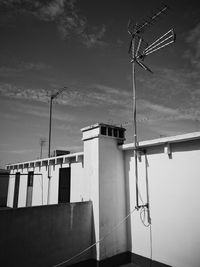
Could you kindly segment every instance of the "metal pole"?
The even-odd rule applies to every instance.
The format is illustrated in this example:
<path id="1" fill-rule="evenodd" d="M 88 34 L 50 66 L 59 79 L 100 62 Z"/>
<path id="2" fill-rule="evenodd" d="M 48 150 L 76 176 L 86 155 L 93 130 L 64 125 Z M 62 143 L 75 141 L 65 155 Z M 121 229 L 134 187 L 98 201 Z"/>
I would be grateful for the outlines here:
<path id="1" fill-rule="evenodd" d="M 136 92 L 135 75 L 135 59 L 134 61 L 135 55 L 135 37 L 133 37 L 132 40 L 132 58 L 133 56 L 132 65 L 132 80 L 133 98 L 133 112 L 134 130 L 134 149 L 135 167 L 135 172 L 136 190 L 136 208 L 140 207 L 139 206 L 138 197 L 138 169 L 137 152 L 137 133 L 136 110 Z"/>
<path id="2" fill-rule="evenodd" d="M 41 143 L 40 152 L 40 160 L 42 157 L 42 145 Z"/>
<path id="3" fill-rule="evenodd" d="M 43 148 L 44 144 L 45 146 L 46 140 L 45 138 L 41 138 L 40 141 L 40 160 L 42 158 Z"/>
<path id="4" fill-rule="evenodd" d="M 51 154 L 51 128 L 52 114 L 52 104 L 53 98 L 51 95 L 50 104 L 50 112 L 49 127 L 49 137 L 48 152 L 48 158 L 50 158 Z"/>
<path id="5" fill-rule="evenodd" d="M 50 101 L 50 112 L 49 127 L 49 137 L 48 152 L 48 158 L 50 158 L 51 154 L 51 132 L 52 116 L 52 108 L 53 96 L 51 96 Z M 51 177 L 50 170 L 50 163 L 49 161 L 48 168 L 48 191 L 47 200 L 47 204 L 50 204 L 50 187 L 51 183 L 50 181 Z"/>

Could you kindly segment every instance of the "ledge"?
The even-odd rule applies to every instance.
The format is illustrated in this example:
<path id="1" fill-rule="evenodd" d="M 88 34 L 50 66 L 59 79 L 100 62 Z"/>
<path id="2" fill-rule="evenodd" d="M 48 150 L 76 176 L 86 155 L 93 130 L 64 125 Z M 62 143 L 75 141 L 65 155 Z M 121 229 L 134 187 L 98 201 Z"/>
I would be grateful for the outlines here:
<path id="1" fill-rule="evenodd" d="M 38 167 L 52 165 L 56 165 L 61 164 L 67 162 L 71 162 L 69 161 L 73 160 L 76 162 L 83 162 L 83 158 L 84 154 L 83 152 L 79 152 L 77 153 L 69 154 L 55 157 L 47 158 L 40 159 L 23 162 L 10 164 L 6 165 L 6 169 L 9 170 L 20 169 L 34 167 Z"/>

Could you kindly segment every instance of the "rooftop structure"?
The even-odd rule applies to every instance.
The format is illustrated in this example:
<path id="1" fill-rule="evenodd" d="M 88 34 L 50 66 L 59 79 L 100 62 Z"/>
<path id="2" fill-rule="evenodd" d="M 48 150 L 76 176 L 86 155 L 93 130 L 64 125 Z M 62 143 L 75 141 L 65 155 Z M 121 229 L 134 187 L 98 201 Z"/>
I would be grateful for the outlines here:
<path id="1" fill-rule="evenodd" d="M 198 267 L 200 262 L 199 249 L 200 232 L 198 223 L 200 219 L 199 213 L 194 211 L 198 210 L 200 181 L 199 177 L 200 169 L 200 132 L 191 133 L 139 142 L 137 147 L 138 167 L 139 209 L 136 205 L 135 197 L 136 193 L 134 174 L 135 165 L 134 154 L 135 147 L 133 143 L 124 145 L 125 137 L 125 129 L 114 125 L 99 123 L 82 129 L 83 152 L 42 159 L 39 159 L 6 165 L 10 174 L 8 191 L 7 206 L 15 209 L 35 206 L 39 206 L 66 203 L 72 205 L 68 210 L 70 218 L 68 228 L 69 234 L 73 226 L 73 207 L 74 203 L 88 202 L 92 210 L 88 211 L 91 216 L 90 224 L 83 226 L 92 231 L 93 243 L 88 243 L 87 252 L 91 251 L 88 256 L 100 261 L 104 260 L 122 253 L 130 253 L 136 259 L 135 263 L 139 263 L 141 259 L 150 259 L 161 264 L 172 266 L 190 267 Z M 66 259 L 62 258 L 59 262 L 64 262 L 80 260 L 76 255 L 83 253 L 74 246 L 70 255 L 66 253 Z M 49 166 L 51 177 L 51 184 L 48 203 L 48 167 Z M 82 212 L 80 207 L 80 215 L 76 214 L 77 221 Z M 84 235 L 84 230 L 79 229 Z M 183 237 L 186 242 L 181 242 Z"/>

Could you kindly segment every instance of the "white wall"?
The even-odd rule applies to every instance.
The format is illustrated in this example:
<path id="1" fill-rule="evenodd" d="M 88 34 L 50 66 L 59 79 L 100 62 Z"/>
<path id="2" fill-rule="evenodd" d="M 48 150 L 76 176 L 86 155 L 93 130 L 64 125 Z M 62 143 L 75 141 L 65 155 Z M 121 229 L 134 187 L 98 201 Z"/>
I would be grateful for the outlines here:
<path id="1" fill-rule="evenodd" d="M 99 222 L 99 142 L 98 138 L 95 138 L 84 141 L 84 175 L 86 182 L 88 186 L 87 190 L 88 194 L 88 198 L 92 201 L 93 209 L 94 231 L 94 242 L 98 241 L 100 239 Z M 98 261 L 100 258 L 100 249 L 99 242 L 94 249 L 94 256 Z"/>
<path id="2" fill-rule="evenodd" d="M 77 163 L 72 163 L 71 166 L 71 177 L 73 177 L 73 179 L 71 179 L 71 183 L 70 202 L 78 202 L 87 201 L 89 200 L 88 189 L 88 184 L 86 181 L 87 178 L 84 176 L 83 163 L 81 162 Z"/>
<path id="3" fill-rule="evenodd" d="M 124 165 L 123 156 L 123 152 L 118 148 L 117 144 L 117 140 L 113 138 L 105 137 L 101 136 L 99 140 L 100 143 L 99 148 L 99 187 L 100 201 L 99 205 L 100 215 L 100 238 L 104 237 L 110 231 L 126 216 L 125 188 Z M 127 251 L 127 238 L 126 225 L 124 222 L 119 228 L 102 242 L 101 249 L 101 259 L 107 258 L 120 253 Z"/>
<path id="4" fill-rule="evenodd" d="M 107 235 L 126 215 L 125 188 L 123 152 L 119 149 L 117 144 L 118 140 L 116 138 L 100 135 L 100 130 L 90 128 L 86 130 L 86 135 L 83 131 L 84 149 L 84 158 L 85 178 L 88 179 L 89 191 L 89 197 L 93 204 L 95 240 L 93 241 L 98 241 Z M 127 250 L 127 244 L 126 239 L 127 235 L 126 228 L 126 224 L 122 224 L 119 228 L 96 246 L 96 256 L 97 260 L 101 260 L 118 254 Z"/>
<path id="5" fill-rule="evenodd" d="M 172 266 L 181 267 L 200 267 L 200 229 L 199 225 L 200 217 L 199 209 L 200 197 L 199 191 L 200 185 L 200 141 L 190 141 L 171 145 L 172 151 L 171 159 L 164 151 L 164 146 L 147 148 L 148 169 L 150 204 L 150 208 L 152 220 L 153 259 Z M 146 257 L 150 257 L 150 229 L 143 226 L 139 217 L 139 211 L 136 211 L 131 218 L 129 232 L 132 238 L 129 241 L 129 248 L 132 252 Z M 133 155 L 133 151 L 125 151 L 127 191 L 127 205 L 131 211 L 136 206 L 135 195 L 134 160 Z M 145 157 L 143 154 L 142 160 L 139 164 L 139 188 L 144 200 L 146 195 L 145 186 L 146 188 L 145 177 Z"/>
<path id="6" fill-rule="evenodd" d="M 28 175 L 23 175 L 21 176 L 20 177 L 19 189 L 18 202 L 18 207 L 25 207 L 26 205 L 27 189 Z M 11 176 L 11 179 L 15 179 L 14 176 Z M 27 174 L 27 172 L 23 173 L 21 174 Z"/>
<path id="7" fill-rule="evenodd" d="M 18 202 L 18 207 L 26 207 L 27 188 L 28 174 L 29 171 L 34 171 L 33 189 L 32 196 L 32 206 L 47 205 L 48 187 L 48 181 L 49 183 L 48 174 L 48 170 L 46 166 L 42 166 L 40 167 L 28 168 L 12 170 L 9 181 L 8 197 L 7 204 L 9 207 L 13 207 L 13 202 L 15 183 L 15 173 L 19 172 L 23 175 L 20 175 L 19 193 Z M 88 195 L 87 188 L 83 185 L 85 184 L 84 180 L 83 167 L 82 162 L 75 162 L 70 164 L 68 163 L 53 165 L 50 166 L 51 170 L 51 175 L 52 177 L 50 183 L 50 204 L 58 204 L 59 176 L 59 168 L 71 167 L 71 175 L 70 202 L 77 202 L 84 201 L 88 200 Z"/>
<path id="8" fill-rule="evenodd" d="M 9 181 L 8 190 L 7 205 L 9 207 L 13 207 L 14 192 L 15 180 L 15 176 L 11 176 L 10 174 Z M 12 171 L 11 173 L 13 173 Z"/>

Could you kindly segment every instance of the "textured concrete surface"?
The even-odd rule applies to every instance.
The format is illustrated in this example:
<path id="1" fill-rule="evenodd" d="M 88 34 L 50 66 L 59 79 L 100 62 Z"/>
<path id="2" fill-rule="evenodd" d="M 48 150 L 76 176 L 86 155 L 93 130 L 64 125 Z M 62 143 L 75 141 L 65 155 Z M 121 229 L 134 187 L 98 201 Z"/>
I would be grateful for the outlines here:
<path id="1" fill-rule="evenodd" d="M 118 266 L 121 267 L 140 267 L 140 266 L 133 263 L 129 263 L 127 264 Z"/>
<path id="2" fill-rule="evenodd" d="M 53 266 L 70 258 L 86 248 L 92 244 L 92 231 L 93 227 L 92 220 L 92 202 L 81 202 L 79 203 L 70 203 L 58 205 L 40 206 L 36 207 L 12 209 L 5 209 L 0 211 L 0 266 L 8 267 L 14 267 L 18 266 L 23 267 L 46 267 Z M 91 250 L 76 259 L 78 261 L 83 261 L 91 257 Z M 73 263 L 77 261 L 70 261 Z"/>

